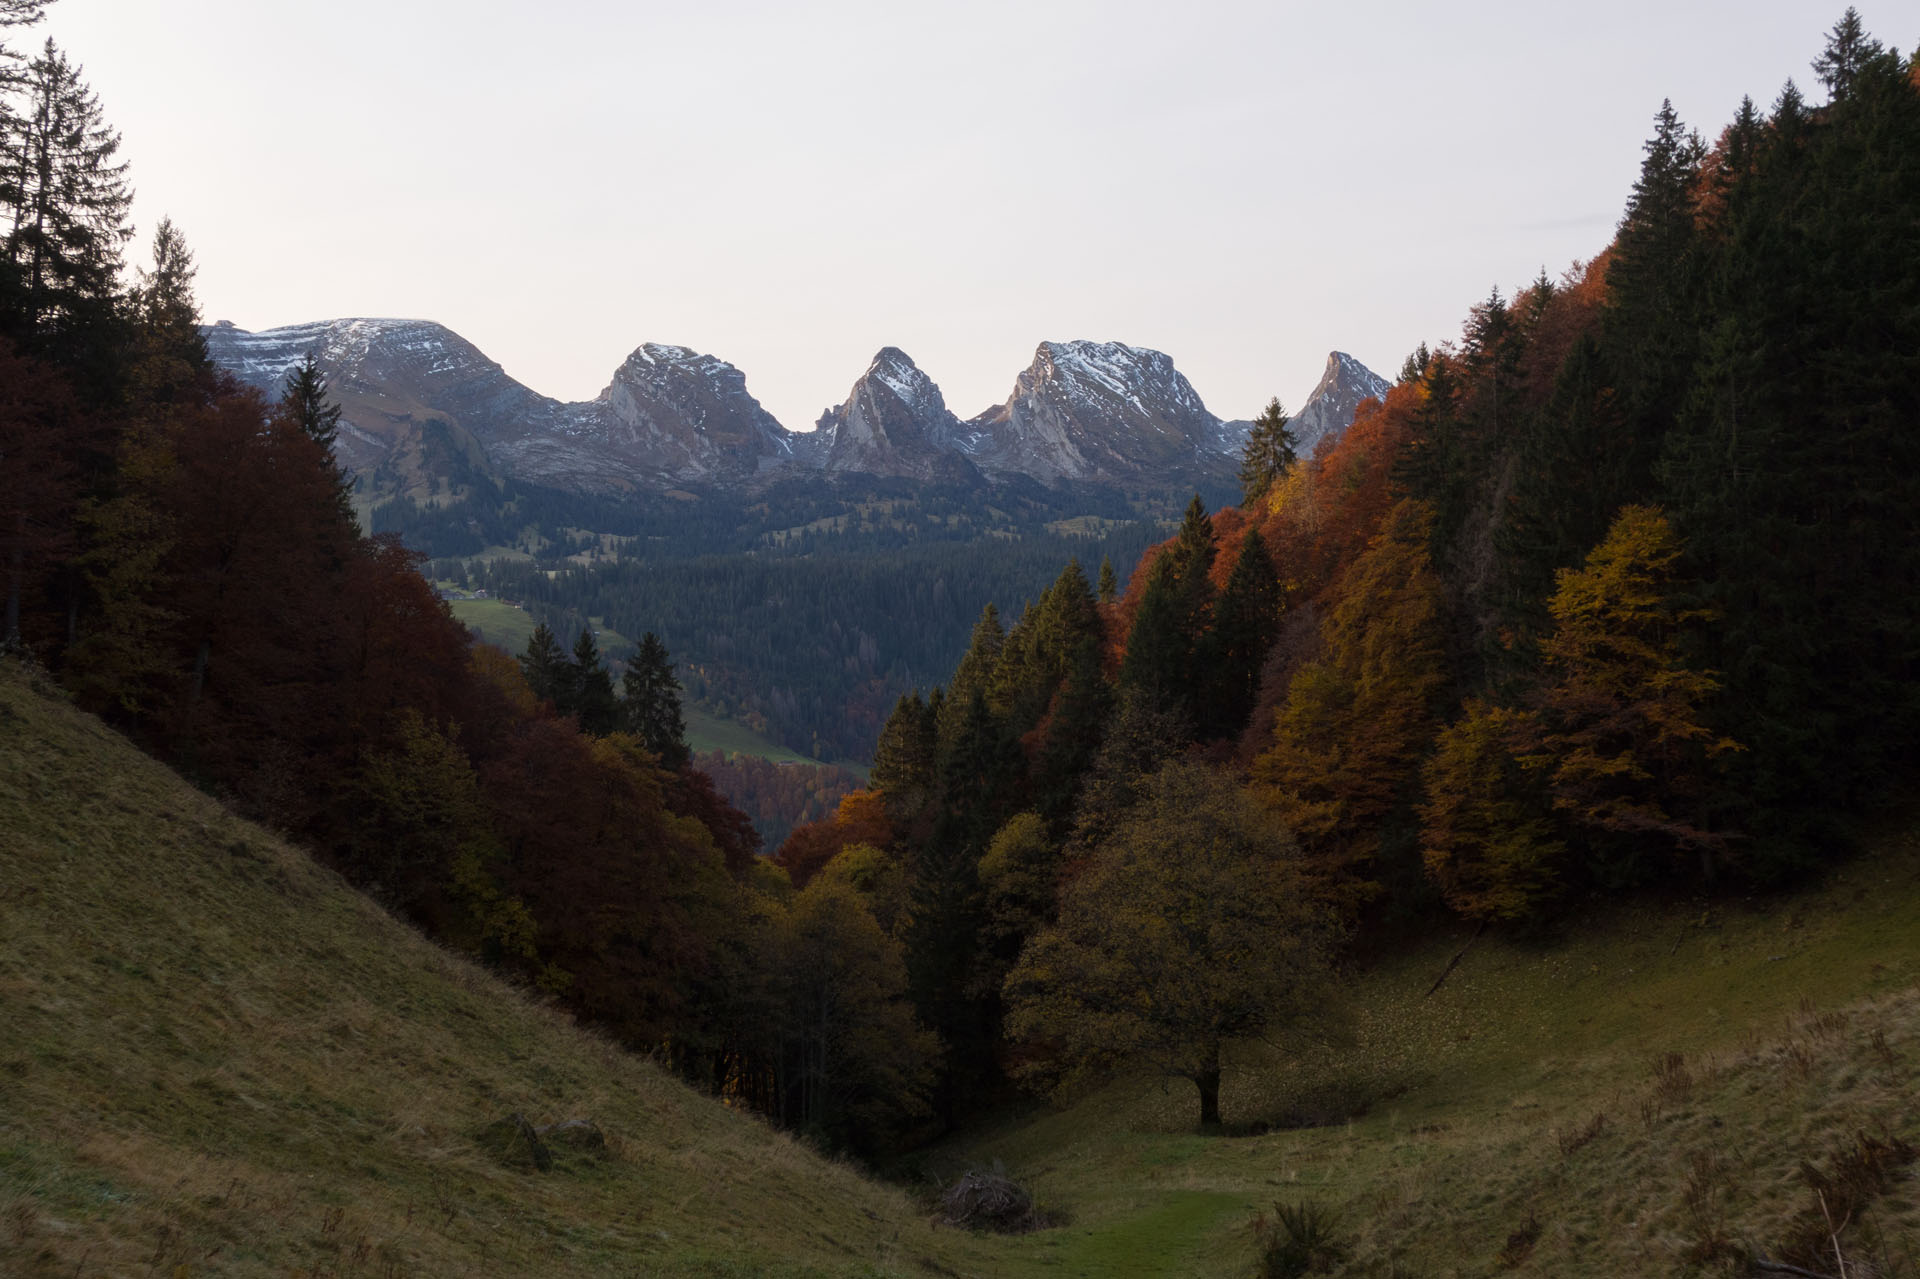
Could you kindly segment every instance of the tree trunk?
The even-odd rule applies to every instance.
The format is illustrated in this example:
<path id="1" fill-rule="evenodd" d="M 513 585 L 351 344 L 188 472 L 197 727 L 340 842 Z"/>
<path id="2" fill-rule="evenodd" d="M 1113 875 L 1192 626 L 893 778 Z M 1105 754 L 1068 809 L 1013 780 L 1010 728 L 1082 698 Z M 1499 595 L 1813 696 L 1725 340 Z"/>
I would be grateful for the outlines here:
<path id="1" fill-rule="evenodd" d="M 1218 1042 L 1208 1046 L 1201 1068 L 1192 1077 L 1199 1091 L 1201 1108 L 1200 1129 L 1204 1132 L 1218 1131 L 1222 1125 L 1219 1103 L 1220 1071 Z"/>

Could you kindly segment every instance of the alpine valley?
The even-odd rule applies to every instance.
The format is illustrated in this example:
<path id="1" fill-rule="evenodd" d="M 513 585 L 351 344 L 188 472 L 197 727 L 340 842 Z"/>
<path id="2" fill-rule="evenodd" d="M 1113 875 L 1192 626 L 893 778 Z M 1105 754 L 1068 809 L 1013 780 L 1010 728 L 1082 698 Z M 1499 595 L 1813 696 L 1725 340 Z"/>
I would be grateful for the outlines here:
<path id="1" fill-rule="evenodd" d="M 983 605 L 1034 599 L 1068 558 L 1130 566 L 1197 492 L 1210 507 L 1238 500 L 1237 467 L 1250 422 L 1218 418 L 1166 354 L 1117 342 L 1043 341 L 1002 402 L 963 420 L 906 352 L 885 347 L 809 430 L 791 430 L 760 406 L 736 365 L 680 346 L 646 342 L 631 353 L 594 400 L 568 404 L 531 391 L 460 334 L 428 320 L 349 318 L 251 332 L 222 321 L 204 330 L 212 360 L 239 380 L 277 397 L 289 372 L 312 354 L 342 412 L 336 457 L 354 476 L 362 523 L 431 557 L 436 578 L 497 602 L 469 611 L 486 636 L 517 650 L 523 628 L 501 623 L 507 599 L 567 641 L 589 625 L 616 660 L 648 630 L 668 644 L 694 707 L 811 758 L 864 762 L 887 710 L 900 695 L 952 668 Z M 1383 396 L 1389 383 L 1337 351 L 1294 420 L 1303 452 L 1338 439 L 1363 400 Z"/>

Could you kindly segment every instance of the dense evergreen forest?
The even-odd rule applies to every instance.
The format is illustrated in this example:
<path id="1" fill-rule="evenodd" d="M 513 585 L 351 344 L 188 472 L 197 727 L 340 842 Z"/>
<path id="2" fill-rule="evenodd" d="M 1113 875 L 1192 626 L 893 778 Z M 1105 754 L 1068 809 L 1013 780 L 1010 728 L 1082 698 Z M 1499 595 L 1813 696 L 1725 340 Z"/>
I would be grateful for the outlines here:
<path id="1" fill-rule="evenodd" d="M 868 760 L 886 715 L 899 695 L 941 678 L 963 654 L 972 620 L 990 600 L 1037 598 L 1069 556 L 1128 564 L 1162 533 L 1157 522 L 1134 521 L 1096 538 L 1077 538 L 1034 529 L 1020 535 L 961 542 L 939 540 L 889 548 L 851 546 L 800 554 L 703 555 L 686 558 L 624 557 L 605 563 L 551 567 L 541 561 L 498 560 L 467 575 L 466 580 L 525 607 L 562 637 L 576 634 L 591 618 L 625 636 L 655 631 L 673 652 L 689 699 L 813 758 Z"/>
<path id="2" fill-rule="evenodd" d="M 1710 145 L 1662 108 L 1615 240 L 1592 262 L 1472 306 L 1459 339 L 1413 353 L 1392 391 L 1315 457 L 1294 457 L 1277 411 L 1248 451 L 1239 507 L 1190 505 L 1175 537 L 1147 550 L 1127 580 L 1067 562 L 983 609 L 950 676 L 896 698 L 879 734 L 871 782 L 761 859 L 755 829 L 688 760 L 668 644 L 695 587 L 640 560 L 519 585 L 543 607 L 593 613 L 646 638 L 616 685 L 589 631 L 544 627 L 521 660 L 468 640 L 397 537 L 360 534 L 330 450 L 337 412 L 310 362 L 272 403 L 213 372 L 200 339 L 186 239 L 162 221 L 146 268 L 126 279 L 128 178 L 111 125 L 62 50 L 8 55 L 0 271 L 0 532 L 5 644 L 198 782 L 295 837 L 435 937 L 546 990 L 584 1019 L 729 1099 L 853 1152 L 872 1153 L 981 1112 L 1015 1081 L 1052 1088 L 1141 1061 L 1194 1083 L 1202 1124 L 1218 1125 L 1221 1059 L 1237 1040 L 1315 1018 L 1338 962 L 1448 913 L 1500 927 L 1547 928 L 1599 894 L 1715 892 L 1806 877 L 1845 853 L 1857 820 L 1902 793 L 1915 761 L 1920 350 L 1920 67 L 1870 38 L 1850 10 L 1815 59 L 1821 102 L 1789 85 L 1764 112 L 1749 102 Z M 851 680 L 932 680 L 939 653 L 848 663 L 879 637 L 813 587 L 781 608 L 784 585 L 834 571 L 921 624 L 999 579 L 921 547 L 911 583 L 889 583 L 829 556 L 741 560 L 720 583 L 760 661 L 836 663 Z M 795 675 L 784 695 L 822 715 L 833 695 Z M 0 0 L 0 22 L 27 26 L 44 5 Z"/>
<path id="3" fill-rule="evenodd" d="M 564 493 L 456 469 L 447 478 L 457 497 L 425 503 L 402 497 L 372 505 L 371 525 L 430 555 L 432 574 L 521 604 L 565 642 L 595 620 L 622 635 L 656 632 L 678 658 L 688 700 L 813 758 L 867 761 L 887 710 L 899 695 L 941 677 L 961 657 L 972 620 L 986 602 L 1035 598 L 1067 558 L 1130 566 L 1179 513 L 1164 497 L 1085 484 L 1048 489 L 1020 476 L 996 485 L 918 485 L 899 479 L 857 475 L 787 479 L 750 498 L 712 491 L 610 498 Z M 361 493 L 382 487 L 377 475 L 361 479 Z M 628 654 L 616 645 L 607 654 L 618 662 Z"/>

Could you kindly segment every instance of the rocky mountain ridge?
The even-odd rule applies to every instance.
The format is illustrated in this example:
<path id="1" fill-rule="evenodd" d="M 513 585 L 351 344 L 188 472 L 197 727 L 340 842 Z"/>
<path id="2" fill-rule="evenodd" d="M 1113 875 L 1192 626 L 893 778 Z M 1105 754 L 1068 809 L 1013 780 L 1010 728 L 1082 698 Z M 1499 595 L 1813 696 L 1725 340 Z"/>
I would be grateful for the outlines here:
<path id="1" fill-rule="evenodd" d="M 1366 399 L 1383 399 L 1393 383 L 1376 374 L 1350 355 L 1337 351 L 1330 353 L 1321 379 L 1289 424 L 1300 456 L 1310 458 L 1323 441 L 1338 438 L 1352 422 L 1358 407 Z"/>
<path id="2" fill-rule="evenodd" d="M 224 321 L 205 330 L 216 364 L 273 396 L 289 371 L 312 351 L 343 408 L 341 458 L 354 471 L 381 476 L 383 493 L 418 497 L 444 490 L 448 478 L 433 467 L 455 457 L 468 481 L 507 476 L 581 493 L 667 492 L 684 487 L 750 492 L 786 475 L 857 474 L 971 485 L 1025 478 L 1052 486 L 1074 482 L 1155 491 L 1231 482 L 1249 423 L 1216 418 L 1167 354 L 1116 342 L 1042 342 L 1005 401 L 964 422 L 948 408 L 938 386 L 898 348 L 881 349 L 840 406 L 825 411 L 811 432 L 790 432 L 758 403 L 734 364 L 684 347 L 649 342 L 633 351 L 594 400 L 567 404 L 528 389 L 454 331 L 429 321 L 353 318 L 248 333 Z M 1319 387 L 1294 420 L 1303 452 L 1346 426 L 1360 400 L 1388 385 L 1349 356 L 1335 352 Z"/>

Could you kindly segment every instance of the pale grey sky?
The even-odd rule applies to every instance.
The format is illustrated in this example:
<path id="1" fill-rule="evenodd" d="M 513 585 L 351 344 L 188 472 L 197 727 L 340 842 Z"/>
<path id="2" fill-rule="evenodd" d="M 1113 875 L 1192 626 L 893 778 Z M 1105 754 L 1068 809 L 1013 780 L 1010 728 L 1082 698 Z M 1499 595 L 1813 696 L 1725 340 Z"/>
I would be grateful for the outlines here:
<path id="1" fill-rule="evenodd" d="M 1790 76 L 1818 100 L 1808 65 L 1845 4 L 1750 0 L 1483 3 L 1008 0 L 654 3 L 649 0 L 59 0 L 44 27 L 84 68 L 132 161 L 141 236 L 170 214 L 196 250 L 204 313 L 252 329 L 346 315 L 419 316 L 449 324 L 538 391 L 570 400 L 595 395 L 627 352 L 644 341 L 679 342 L 733 361 L 769 410 L 797 430 L 841 398 L 881 345 L 906 349 L 964 417 L 1003 399 L 1041 339 L 1117 340 L 1167 351 L 1218 415 L 1249 417 L 1274 393 L 1297 405 L 1337 347 L 1390 377 L 1416 342 L 1452 338 L 1471 302 L 1594 255 L 1610 238 L 1662 97 L 1711 139 L 1748 92 L 1764 107 Z M 1867 0 L 1862 17 L 1878 38 L 1909 50 L 1920 36 L 1913 9 Z"/>

